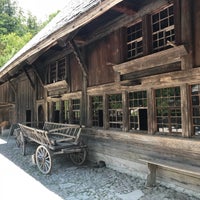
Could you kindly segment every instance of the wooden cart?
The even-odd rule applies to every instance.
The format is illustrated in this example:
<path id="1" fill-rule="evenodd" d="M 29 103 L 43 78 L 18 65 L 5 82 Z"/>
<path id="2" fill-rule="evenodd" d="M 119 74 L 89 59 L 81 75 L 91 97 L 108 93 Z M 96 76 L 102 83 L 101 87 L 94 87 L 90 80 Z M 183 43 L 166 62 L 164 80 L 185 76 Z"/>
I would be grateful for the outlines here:
<path id="1" fill-rule="evenodd" d="M 38 146 L 33 157 L 34 160 L 37 165 L 38 169 L 44 174 L 50 173 L 52 166 L 52 156 L 60 154 L 69 154 L 70 159 L 74 164 L 79 165 L 83 164 L 86 159 L 87 152 L 86 150 L 87 146 L 83 144 L 83 143 L 80 139 L 81 127 L 77 125 L 62 124 L 58 123 L 45 122 L 44 126 L 44 130 L 39 129 L 30 127 L 25 125 L 19 124 L 18 123 L 19 127 L 17 131 L 16 142 L 19 147 L 21 147 L 24 156 L 26 152 L 26 144 L 31 141 L 32 141 L 38 144 Z"/>

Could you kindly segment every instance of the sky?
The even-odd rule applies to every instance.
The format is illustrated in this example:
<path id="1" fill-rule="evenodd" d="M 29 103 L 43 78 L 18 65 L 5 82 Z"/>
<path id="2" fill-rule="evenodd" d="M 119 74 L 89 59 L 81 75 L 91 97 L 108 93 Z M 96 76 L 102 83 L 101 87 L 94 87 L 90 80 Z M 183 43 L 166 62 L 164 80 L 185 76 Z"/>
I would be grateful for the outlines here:
<path id="1" fill-rule="evenodd" d="M 19 7 L 20 7 L 26 12 L 30 11 L 32 14 L 32 15 L 36 16 L 39 21 L 43 21 L 47 19 L 48 19 L 49 14 L 55 13 L 58 10 L 60 10 L 70 1 L 66 0 L 16 0 L 16 3 L 17 1 Z"/>

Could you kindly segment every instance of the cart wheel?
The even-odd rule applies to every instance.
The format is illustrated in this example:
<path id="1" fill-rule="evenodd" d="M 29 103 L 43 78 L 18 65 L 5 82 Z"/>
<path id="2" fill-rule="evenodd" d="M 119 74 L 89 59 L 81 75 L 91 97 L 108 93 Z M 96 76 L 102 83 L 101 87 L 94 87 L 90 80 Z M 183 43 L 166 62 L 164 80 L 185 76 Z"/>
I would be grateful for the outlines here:
<path id="1" fill-rule="evenodd" d="M 16 138 L 16 143 L 19 148 L 21 148 L 22 152 L 22 156 L 23 154 L 25 157 L 26 151 L 26 141 L 24 136 L 22 132 L 20 131 Z"/>
<path id="2" fill-rule="evenodd" d="M 43 174 L 47 174 L 50 173 L 52 166 L 52 161 L 51 154 L 50 150 L 46 147 L 42 145 L 40 145 L 36 150 L 36 156 L 35 154 L 36 162 L 37 166 L 39 169 Z"/>
<path id="3" fill-rule="evenodd" d="M 69 155 L 72 162 L 76 165 L 82 165 L 86 159 L 87 152 L 86 148 L 81 148 L 81 152 L 76 152 L 72 153 Z"/>

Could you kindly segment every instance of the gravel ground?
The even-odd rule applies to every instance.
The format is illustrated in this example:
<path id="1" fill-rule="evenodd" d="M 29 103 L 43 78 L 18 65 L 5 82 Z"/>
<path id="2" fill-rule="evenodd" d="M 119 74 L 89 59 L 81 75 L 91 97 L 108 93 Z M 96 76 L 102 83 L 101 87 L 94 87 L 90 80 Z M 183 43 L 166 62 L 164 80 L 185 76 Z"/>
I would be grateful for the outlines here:
<path id="1" fill-rule="evenodd" d="M 21 200 L 25 199 L 62 200 L 60 199 L 69 200 L 196 200 L 200 198 L 173 190 L 160 185 L 156 187 L 150 188 L 145 187 L 145 181 L 138 177 L 131 176 L 106 168 L 107 167 L 100 168 L 89 163 L 78 167 L 73 165 L 70 160 L 63 155 L 60 155 L 53 158 L 53 168 L 50 175 L 45 175 L 41 174 L 35 165 L 31 161 L 31 155 L 33 154 L 36 147 L 35 145 L 28 145 L 27 150 L 27 155 L 23 156 L 20 149 L 16 146 L 14 138 L 10 137 L 7 143 L 2 142 L 8 139 L 5 137 L 0 137 L 0 199 L 3 200 L 19 199 Z"/>

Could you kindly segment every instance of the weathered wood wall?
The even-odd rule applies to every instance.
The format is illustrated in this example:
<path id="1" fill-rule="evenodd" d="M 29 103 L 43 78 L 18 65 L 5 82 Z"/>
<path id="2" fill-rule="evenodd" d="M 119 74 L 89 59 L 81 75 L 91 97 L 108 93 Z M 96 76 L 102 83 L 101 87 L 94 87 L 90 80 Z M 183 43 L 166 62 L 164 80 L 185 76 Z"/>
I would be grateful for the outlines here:
<path id="1" fill-rule="evenodd" d="M 71 79 L 70 77 L 71 81 L 71 92 L 74 92 L 82 90 L 82 72 L 80 67 L 75 56 L 72 53 L 70 56 L 70 73 L 71 77 L 70 75 Z"/>
<path id="2" fill-rule="evenodd" d="M 199 141 L 196 141 L 192 139 L 186 139 L 178 137 L 168 137 L 152 135 L 110 131 L 100 130 L 85 129 L 84 132 L 85 141 L 87 142 L 88 146 L 89 158 L 94 162 L 98 162 L 101 160 L 105 162 L 107 166 L 117 170 L 123 172 L 133 175 L 137 174 L 142 177 L 145 178 L 148 172 L 147 165 L 139 161 L 139 158 L 143 157 L 149 157 L 154 156 L 162 158 L 166 158 L 171 160 L 190 163 L 193 165 L 199 165 L 200 145 Z M 199 192 L 199 177 L 190 176 L 170 170 L 164 169 L 160 167 L 158 171 L 158 180 L 162 181 L 166 181 L 170 185 L 177 184 L 182 187 Z"/>
<path id="3" fill-rule="evenodd" d="M 120 29 L 99 40 L 94 42 L 87 47 L 88 71 L 88 86 L 95 86 L 108 83 L 114 82 L 115 78 L 115 74 L 112 68 L 112 66 L 119 63 L 123 61 L 124 58 L 122 45 L 123 43 L 124 38 L 122 30 Z"/>
<path id="4" fill-rule="evenodd" d="M 16 102 L 17 108 L 17 116 L 18 122 L 26 122 L 28 117 L 26 112 L 29 110 L 30 112 L 31 121 L 35 121 L 34 115 L 35 111 L 35 102 L 36 98 L 35 91 L 31 85 L 30 81 L 29 80 L 25 74 L 23 73 L 22 75 L 17 78 L 17 83 L 16 81 L 17 89 L 17 97 Z M 34 80 L 34 77 L 32 72 L 31 75 L 32 80 Z M 29 74 L 30 76 L 30 71 Z"/>
<path id="5" fill-rule="evenodd" d="M 200 25 L 199 21 L 200 17 L 200 1 L 196 0 L 195 2 L 194 0 L 193 9 L 194 12 L 193 13 L 194 18 L 193 23 L 194 37 L 195 35 L 194 40 L 194 46 L 195 62 L 195 66 L 199 67 L 200 65 L 200 38 L 199 40 L 200 32 Z"/>

